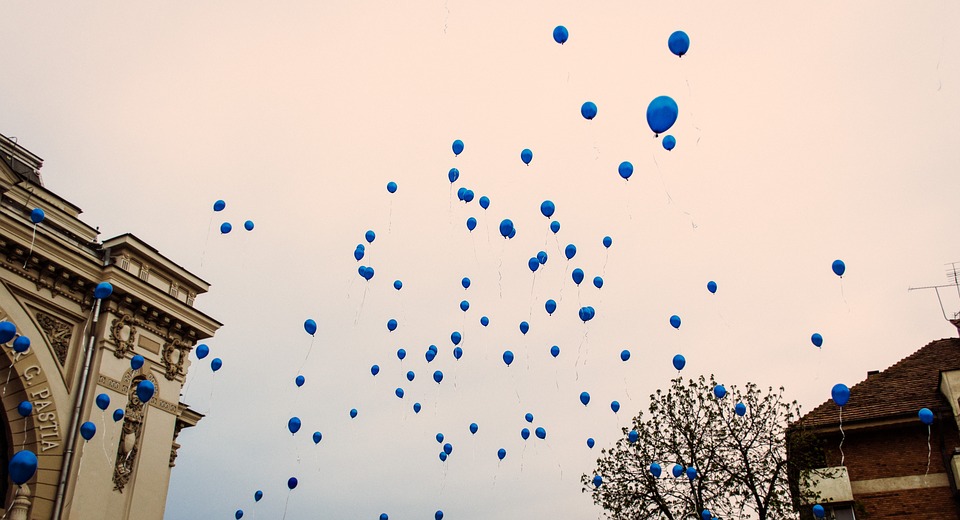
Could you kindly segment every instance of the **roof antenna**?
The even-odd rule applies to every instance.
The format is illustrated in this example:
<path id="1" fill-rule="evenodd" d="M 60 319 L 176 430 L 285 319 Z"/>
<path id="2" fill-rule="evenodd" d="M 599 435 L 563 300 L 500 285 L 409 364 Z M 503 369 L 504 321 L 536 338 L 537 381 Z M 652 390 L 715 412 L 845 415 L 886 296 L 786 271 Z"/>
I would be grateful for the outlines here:
<path id="1" fill-rule="evenodd" d="M 937 285 L 917 287 L 909 287 L 908 291 L 927 289 L 934 289 L 936 293 L 941 309 L 944 318 L 956 327 L 960 333 L 960 312 L 953 312 L 952 317 L 948 317 L 943 306 L 942 299 L 939 292 L 939 288 L 955 288 L 960 298 L 960 271 L 958 271 L 958 262 L 951 262 L 944 265 L 948 266 L 946 274 L 948 279 L 951 283 L 943 285 Z"/>

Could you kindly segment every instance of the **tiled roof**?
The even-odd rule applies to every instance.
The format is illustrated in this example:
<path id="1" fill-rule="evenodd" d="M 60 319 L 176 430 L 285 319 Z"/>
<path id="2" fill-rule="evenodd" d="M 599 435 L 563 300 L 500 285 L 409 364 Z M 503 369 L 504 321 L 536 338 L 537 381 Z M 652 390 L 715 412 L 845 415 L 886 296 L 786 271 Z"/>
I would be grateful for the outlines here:
<path id="1" fill-rule="evenodd" d="M 850 388 L 850 399 L 843 408 L 843 424 L 859 421 L 915 416 L 921 408 L 940 409 L 950 409 L 939 390 L 940 372 L 960 369 L 960 338 L 949 338 L 932 342 L 885 370 L 871 376 Z M 838 408 L 833 399 L 829 399 L 804 416 L 800 421 L 813 427 L 838 424 Z"/>

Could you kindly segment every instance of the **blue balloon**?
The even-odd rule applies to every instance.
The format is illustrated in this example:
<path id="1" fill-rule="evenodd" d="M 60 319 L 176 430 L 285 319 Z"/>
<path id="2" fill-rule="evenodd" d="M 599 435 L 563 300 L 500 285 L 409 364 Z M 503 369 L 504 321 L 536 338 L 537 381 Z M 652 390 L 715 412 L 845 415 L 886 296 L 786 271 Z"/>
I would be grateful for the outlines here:
<path id="1" fill-rule="evenodd" d="M 638 441 L 639 435 L 637 431 L 635 430 L 631 430 L 628 434 L 628 442 L 632 444 L 636 443 Z"/>
<path id="2" fill-rule="evenodd" d="M 236 520 L 240 520 L 243 516 L 244 514 L 242 510 L 240 509 L 238 509 L 235 513 L 235 518 Z"/>
<path id="3" fill-rule="evenodd" d="M 433 377 L 434 381 L 438 384 L 440 384 L 443 379 L 443 375 L 442 371 L 438 370 L 434 372 Z"/>
<path id="4" fill-rule="evenodd" d="M 838 259 L 833 262 L 832 267 L 833 271 L 837 276 L 842 277 L 845 271 L 845 263 L 841 260 Z"/>
<path id="5" fill-rule="evenodd" d="M 451 335 L 451 341 L 455 346 L 460 344 L 458 343 L 460 343 L 462 339 L 462 335 L 458 331 L 454 331 Z"/>
<path id="6" fill-rule="evenodd" d="M 514 359 L 514 354 L 509 350 L 505 350 L 502 356 L 503 360 L 508 367 L 510 366 Z"/>
<path id="7" fill-rule="evenodd" d="M 375 376 L 379 373 L 380 369 L 379 365 L 375 364 L 373 365 L 372 365 L 370 370 L 372 375 Z"/>
<path id="8" fill-rule="evenodd" d="M 95 436 L 96 432 L 96 427 L 93 422 L 87 421 L 82 424 L 80 428 L 80 433 L 84 440 L 89 441 Z"/>
<path id="9" fill-rule="evenodd" d="M 435 520 L 442 520 L 444 513 L 441 511 L 443 510 L 437 510 L 435 513 Z"/>
<path id="10" fill-rule="evenodd" d="M 16 336 L 16 328 L 14 324 L 8 321 L 2 321 L 0 324 L 0 343 L 4 344 L 8 342 Z"/>
<path id="11" fill-rule="evenodd" d="M 101 393 L 96 396 L 95 402 L 97 407 L 104 411 L 109 407 L 110 403 L 110 399 L 108 395 L 104 393 Z M 30 404 L 28 400 L 21 403 L 21 407 L 25 403 Z M 19 412 L 19 406 L 18 409 Z"/>
<path id="12" fill-rule="evenodd" d="M 716 398 L 721 399 L 725 396 L 727 392 L 724 386 L 720 384 L 719 384 L 714 387 L 713 392 Z"/>
<path id="13" fill-rule="evenodd" d="M 621 360 L 625 362 L 629 360 L 631 356 L 631 354 L 629 350 L 623 349 L 620 355 Z"/>
<path id="14" fill-rule="evenodd" d="M 228 222 L 223 222 L 220 227 L 220 230 L 221 234 L 226 234 L 230 233 L 232 229 L 232 225 Z"/>
<path id="15" fill-rule="evenodd" d="M 373 278 L 374 274 L 374 270 L 372 267 L 362 266 L 358 269 L 358 272 L 364 279 L 368 281 Z"/>
<path id="16" fill-rule="evenodd" d="M 372 230 L 368 230 L 365 234 L 365 240 L 369 243 L 371 243 L 375 240 L 376 236 L 375 232 Z"/>
<path id="17" fill-rule="evenodd" d="M 471 202 L 474 199 L 475 195 L 473 191 L 468 189 L 466 189 L 464 193 L 463 202 L 467 203 Z"/>
<path id="18" fill-rule="evenodd" d="M 622 161 L 618 168 L 618 172 L 621 177 L 626 180 L 630 178 L 633 174 L 634 168 L 631 162 L 627 161 Z"/>
<path id="19" fill-rule="evenodd" d="M 263 492 L 261 490 L 257 490 L 254 495 L 255 501 L 255 502 L 259 502 L 261 500 L 263 496 Z"/>
<path id="20" fill-rule="evenodd" d="M 552 299 L 548 299 L 545 303 L 545 309 L 548 314 L 548 315 L 552 315 L 556 310 L 557 306 L 557 302 L 556 301 Z"/>
<path id="21" fill-rule="evenodd" d="M 520 156 L 522 161 L 527 165 L 532 161 L 533 155 L 532 151 L 529 149 L 524 149 L 523 151 L 522 149 Z"/>
<path id="22" fill-rule="evenodd" d="M 672 315 L 669 319 L 669 321 L 670 325 L 674 327 L 675 329 L 679 329 L 679 328 L 681 324 L 681 320 L 679 316 L 677 315 Z"/>
<path id="23" fill-rule="evenodd" d="M 364 256 L 366 250 L 358 245 L 354 252 L 354 256 L 356 261 L 360 261 Z"/>
<path id="24" fill-rule="evenodd" d="M 588 448 L 592 449 L 595 445 L 595 440 L 591 437 L 586 440 L 586 445 L 587 443 Z"/>
<path id="25" fill-rule="evenodd" d="M 681 465 L 677 464 L 675 464 L 672 469 L 672 473 L 674 477 L 678 477 L 683 474 L 684 470 L 684 469 Z"/>
<path id="26" fill-rule="evenodd" d="M 413 409 L 415 413 L 419 413 L 422 407 L 420 403 L 419 402 L 415 402 L 413 406 Z"/>
<path id="27" fill-rule="evenodd" d="M 929 409 L 924 407 L 919 410 L 918 415 L 921 422 L 926 425 L 931 425 L 934 420 L 934 416 L 933 412 Z"/>
<path id="28" fill-rule="evenodd" d="M 425 354 L 425 358 L 428 363 L 432 362 L 435 358 L 438 352 L 434 349 L 428 349 Z"/>
<path id="29" fill-rule="evenodd" d="M 542 440 L 546 438 L 546 432 L 545 428 L 541 427 L 537 427 L 534 432 L 537 438 L 538 438 Z"/>
<path id="30" fill-rule="evenodd" d="M 597 114 L 597 108 L 596 104 L 590 101 L 584 102 L 581 107 L 581 114 L 584 118 L 588 120 L 592 120 Z"/>
<path id="31" fill-rule="evenodd" d="M 40 208 L 34 208 L 31 212 L 30 219 L 33 224 L 39 224 L 44 220 L 45 216 L 45 212 Z"/>
<path id="32" fill-rule="evenodd" d="M 465 200 L 465 195 L 468 189 L 464 187 L 460 187 L 457 192 L 457 194 L 458 200 L 463 201 Z"/>
<path id="33" fill-rule="evenodd" d="M 213 210 L 216 212 L 222 211 L 225 207 L 226 205 L 225 201 L 221 200 L 216 200 L 213 206 Z"/>
<path id="34" fill-rule="evenodd" d="M 301 427 L 301 421 L 298 417 L 294 416 L 288 420 L 288 429 L 292 435 L 293 434 L 297 433 Z"/>
<path id="35" fill-rule="evenodd" d="M 599 475 L 595 475 L 593 478 L 592 482 L 595 487 L 598 488 L 602 485 L 602 477 Z"/>
<path id="36" fill-rule="evenodd" d="M 544 251 L 539 251 L 536 257 L 538 261 L 541 265 L 545 265 L 548 259 L 548 254 Z"/>
<path id="37" fill-rule="evenodd" d="M 136 394 L 139 400 L 143 403 L 147 403 L 153 396 L 155 392 L 155 385 L 151 381 L 147 380 L 141 380 L 138 385 L 136 390 Z"/>
<path id="38" fill-rule="evenodd" d="M 132 370 L 139 370 L 143 365 L 145 361 L 144 356 L 137 354 L 132 357 L 130 362 Z"/>
<path id="39" fill-rule="evenodd" d="M 317 332 L 317 323 L 312 319 L 307 319 L 304 323 L 304 329 L 308 334 L 313 335 Z"/>
<path id="40" fill-rule="evenodd" d="M 294 477 L 290 477 L 287 482 L 287 486 L 289 490 L 292 490 L 296 488 L 298 484 L 298 480 Z"/>
<path id="41" fill-rule="evenodd" d="M 254 229 L 255 225 L 253 221 L 251 220 L 246 220 L 244 223 L 244 227 L 246 231 L 251 231 Z"/>
<path id="42" fill-rule="evenodd" d="M 464 312 L 468 311 L 470 306 L 469 301 L 463 299 L 460 303 L 460 309 Z"/>
<path id="43" fill-rule="evenodd" d="M 521 430 L 521 437 L 525 440 L 529 439 L 530 434 L 530 430 L 526 427 Z"/>
<path id="44" fill-rule="evenodd" d="M 663 148 L 669 151 L 673 150 L 676 145 L 676 138 L 672 135 L 666 135 L 663 140 L 662 143 Z"/>
<path id="45" fill-rule="evenodd" d="M 462 152 L 464 148 L 464 144 L 462 140 L 458 139 L 454 141 L 453 142 L 452 147 L 453 153 L 454 151 L 455 156 L 458 156 Z"/>
<path id="46" fill-rule="evenodd" d="M 113 420 L 116 422 L 120 421 L 124 416 L 124 410 L 119 408 L 113 411 Z"/>
<path id="47" fill-rule="evenodd" d="M 356 418 L 358 414 L 358 410 L 355 408 L 354 408 L 350 410 L 349 414 L 351 418 Z"/>
<path id="48" fill-rule="evenodd" d="M 30 339 L 26 336 L 21 335 L 16 338 L 13 343 L 13 350 L 18 353 L 26 352 L 29 348 L 31 343 Z"/>
<path id="49" fill-rule="evenodd" d="M 402 289 L 403 285 L 402 281 L 398 279 L 399 280 L 395 280 L 393 285 L 396 290 L 398 291 Z"/>
<path id="50" fill-rule="evenodd" d="M 477 224 L 477 220 L 473 217 L 469 217 L 466 221 L 466 226 L 468 230 L 468 231 L 472 231 L 476 228 Z"/>
<path id="51" fill-rule="evenodd" d="M 490 200 L 489 197 L 485 196 L 481 196 L 479 199 L 479 204 L 483 210 L 489 209 L 488 208 L 490 204 Z"/>
<path id="52" fill-rule="evenodd" d="M 444 435 L 441 433 L 437 433 L 435 437 L 437 442 L 440 443 L 442 443 L 444 439 Z"/>
<path id="53" fill-rule="evenodd" d="M 648 106 L 646 115 L 648 124 L 652 131 L 657 135 L 666 131 L 673 126 L 677 119 L 678 115 L 678 107 L 675 101 L 668 96 L 660 96 L 652 100 Z"/>
<path id="54" fill-rule="evenodd" d="M 580 285 L 583 280 L 585 275 L 583 270 L 579 268 L 575 268 L 572 272 L 571 276 L 576 285 Z"/>
<path id="55" fill-rule="evenodd" d="M 462 357 L 463 353 L 463 349 L 459 347 L 455 347 L 453 350 L 453 354 L 454 358 L 458 360 Z"/>
<path id="56" fill-rule="evenodd" d="M 620 409 L 621 405 L 618 401 L 615 400 L 611 402 L 611 409 L 614 413 L 618 413 Z"/>
<path id="57" fill-rule="evenodd" d="M 112 294 L 113 290 L 113 286 L 108 282 L 101 282 L 97 284 L 94 290 L 94 297 L 101 300 L 107 298 Z"/>
<path id="58" fill-rule="evenodd" d="M 662 470 L 661 466 L 658 463 L 654 462 L 650 465 L 649 469 L 650 473 L 656 478 L 658 478 L 661 476 Z"/>
<path id="59" fill-rule="evenodd" d="M 453 447 L 451 443 L 445 443 L 443 446 L 443 452 L 447 454 L 447 455 L 451 455 L 453 450 Z"/>
<path id="60" fill-rule="evenodd" d="M 533 414 L 528 412 L 528 413 L 525 414 L 524 418 L 528 423 L 532 423 L 534 419 L 534 418 Z"/>
<path id="61" fill-rule="evenodd" d="M 480 321 L 481 325 L 485 327 L 488 326 L 489 322 L 489 318 L 486 316 L 482 316 L 480 319 Z"/>
<path id="62" fill-rule="evenodd" d="M 540 266 L 541 265 L 539 261 L 536 257 L 531 257 L 528 261 L 528 267 L 530 271 L 535 273 Z"/>
<path id="63" fill-rule="evenodd" d="M 401 348 L 399 350 L 398 348 L 397 355 L 398 359 L 402 361 L 406 356 L 406 352 L 405 349 Z"/>
<path id="64" fill-rule="evenodd" d="M 391 181 L 387 183 L 386 187 L 389 193 L 394 193 L 397 191 L 398 187 L 397 183 L 393 181 Z"/>
<path id="65" fill-rule="evenodd" d="M 222 368 L 222 360 L 219 358 L 214 358 L 211 362 L 211 371 L 216 372 Z"/>
<path id="66" fill-rule="evenodd" d="M 819 504 L 815 504 L 812 509 L 812 510 L 814 517 L 820 519 L 825 518 L 825 510 L 823 506 Z"/>
<path id="67" fill-rule="evenodd" d="M 499 230 L 501 234 L 504 238 L 508 238 L 515 230 L 512 220 L 508 219 L 505 219 L 500 222 Z"/>
<path id="68" fill-rule="evenodd" d="M 602 239 L 602 243 L 605 248 L 610 248 L 612 244 L 612 239 L 610 236 L 606 236 Z"/>
<path id="69" fill-rule="evenodd" d="M 581 403 L 585 406 L 587 406 L 590 400 L 590 394 L 585 391 L 580 394 L 580 399 Z"/>
<path id="70" fill-rule="evenodd" d="M 745 405 L 741 402 L 738 402 L 735 406 L 735 413 L 739 416 L 744 416 L 747 410 Z"/>
<path id="71" fill-rule="evenodd" d="M 560 352 L 560 348 L 556 345 L 553 345 L 550 350 L 550 354 L 555 358 L 559 356 Z"/>
<path id="72" fill-rule="evenodd" d="M 519 325 L 519 329 L 524 336 L 529 330 L 529 323 L 525 321 L 521 321 Z"/>
<path id="73" fill-rule="evenodd" d="M 593 279 L 593 283 L 595 287 L 599 289 L 602 288 L 604 282 L 603 281 L 602 277 L 598 276 L 597 276 Z"/>
<path id="74" fill-rule="evenodd" d="M 442 462 L 444 462 L 447 460 L 448 456 L 448 454 L 442 451 L 439 453 L 439 457 Z"/>
<path id="75" fill-rule="evenodd" d="M 14 454 L 11 458 L 8 464 L 8 473 L 11 480 L 19 486 L 21 486 L 32 478 L 37 469 L 38 461 L 37 456 L 31 451 L 25 449 Z"/>
<path id="76" fill-rule="evenodd" d="M 595 315 L 595 311 L 593 307 L 589 306 L 585 306 L 580 309 L 578 314 L 581 320 L 585 323 L 593 319 Z"/>
<path id="77" fill-rule="evenodd" d="M 560 228 L 560 224 L 559 222 L 555 220 L 550 223 L 550 230 L 555 234 L 559 232 Z"/>
<path id="78" fill-rule="evenodd" d="M 686 474 L 689 480 L 694 480 L 697 476 L 697 469 L 691 466 L 686 469 Z"/>
<path id="79" fill-rule="evenodd" d="M 502 461 L 505 457 L 507 452 L 506 451 L 504 448 L 500 448 L 497 453 L 498 459 Z"/>
<path id="80" fill-rule="evenodd" d="M 545 217 L 550 218 L 554 213 L 556 208 L 554 203 L 550 200 L 546 200 L 541 203 L 540 209 L 541 212 Z"/>
<path id="81" fill-rule="evenodd" d="M 387 326 L 388 331 L 392 332 L 396 330 L 398 326 L 398 323 L 396 319 L 389 319 L 386 326 Z"/>
<path id="82" fill-rule="evenodd" d="M 196 355 L 198 359 L 204 359 L 209 353 L 209 347 L 205 344 L 199 344 L 196 349 Z"/>
<path id="83" fill-rule="evenodd" d="M 464 289 L 468 289 L 470 287 L 471 283 L 471 282 L 470 278 L 466 277 L 465 277 L 461 279 L 461 284 Z"/>
<path id="84" fill-rule="evenodd" d="M 715 294 L 717 290 L 717 286 L 716 282 L 711 280 L 707 284 L 707 288 L 710 293 Z"/>
<path id="85" fill-rule="evenodd" d="M 846 385 L 842 384 L 836 384 L 832 389 L 831 394 L 832 398 L 837 405 L 841 407 L 847 404 L 850 396 L 850 390 Z"/>
<path id="86" fill-rule="evenodd" d="M 469 425 L 469 430 L 471 434 L 476 434 L 478 430 L 478 424 L 474 422 Z"/>
<path id="87" fill-rule="evenodd" d="M 684 368 L 685 364 L 685 359 L 683 355 L 679 354 L 674 356 L 672 361 L 674 368 L 680 371 Z"/>
<path id="88" fill-rule="evenodd" d="M 823 342 L 823 338 L 821 334 L 817 333 L 813 333 L 811 337 L 811 341 L 817 348 L 821 347 Z"/>
<path id="89" fill-rule="evenodd" d="M 402 388 L 398 387 L 397 387 L 395 391 L 395 394 L 397 397 L 402 399 L 404 396 L 404 391 Z"/>
<path id="90" fill-rule="evenodd" d="M 565 256 L 568 260 L 572 259 L 576 254 L 577 250 L 576 246 L 573 244 L 568 244 L 565 248 L 564 252 Z"/>
<path id="91" fill-rule="evenodd" d="M 553 31 L 553 39 L 558 43 L 562 45 L 568 40 L 569 34 L 567 28 L 561 25 L 557 25 Z"/>
<path id="92" fill-rule="evenodd" d="M 678 30 L 671 34 L 668 39 L 668 47 L 671 52 L 681 58 L 688 50 L 690 43 L 688 35 L 683 31 Z"/>
<path id="93" fill-rule="evenodd" d="M 26 417 L 32 414 L 33 409 L 32 402 L 24 400 L 20 402 L 17 408 L 18 414 L 22 417 Z M 97 404 L 99 408 L 101 402 L 100 395 L 97 398 Z M 109 404 L 109 397 L 104 394 L 99 394 L 107 398 L 107 404 Z M 105 406 L 100 409 L 105 410 Z"/>
<path id="94" fill-rule="evenodd" d="M 413 371 L 409 371 L 406 373 L 406 377 L 408 381 L 413 381 L 415 378 L 415 374 Z"/>
<path id="95" fill-rule="evenodd" d="M 460 175 L 459 169 L 455 168 L 451 168 L 448 172 L 448 177 L 449 181 L 451 184 L 455 182 L 456 182 Z"/>

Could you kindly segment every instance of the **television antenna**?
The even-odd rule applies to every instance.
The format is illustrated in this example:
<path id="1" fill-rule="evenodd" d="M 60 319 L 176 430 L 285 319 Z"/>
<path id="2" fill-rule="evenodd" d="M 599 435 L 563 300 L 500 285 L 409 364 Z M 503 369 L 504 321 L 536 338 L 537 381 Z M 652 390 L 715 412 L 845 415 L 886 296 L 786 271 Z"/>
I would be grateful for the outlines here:
<path id="1" fill-rule="evenodd" d="M 944 318 L 955 326 L 960 330 L 960 312 L 952 312 L 952 318 L 948 317 L 944 308 L 939 290 L 940 289 L 954 288 L 957 292 L 959 298 L 960 296 L 960 270 L 958 270 L 958 262 L 952 262 L 945 264 L 947 266 L 946 273 L 947 278 L 950 283 L 942 285 L 936 285 L 916 287 L 909 287 L 907 291 L 920 290 L 926 290 L 931 289 L 935 290 L 941 309 Z"/>

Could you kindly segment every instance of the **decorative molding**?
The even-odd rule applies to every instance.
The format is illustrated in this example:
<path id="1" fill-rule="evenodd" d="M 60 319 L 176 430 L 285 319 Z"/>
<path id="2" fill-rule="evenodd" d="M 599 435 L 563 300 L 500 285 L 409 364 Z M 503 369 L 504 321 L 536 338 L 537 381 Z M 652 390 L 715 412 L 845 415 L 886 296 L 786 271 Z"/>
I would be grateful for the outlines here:
<path id="1" fill-rule="evenodd" d="M 139 449 L 139 443 L 145 417 L 145 412 L 143 404 L 137 396 L 132 383 L 141 381 L 148 378 L 141 375 L 134 379 L 129 380 L 127 387 L 128 402 L 125 410 L 121 434 L 118 443 L 116 459 L 113 476 L 114 490 L 122 493 L 126 485 L 131 478 Z M 131 374 L 129 370 L 124 377 L 125 381 Z"/>
<path id="2" fill-rule="evenodd" d="M 122 358 L 128 353 L 132 353 L 136 344 L 137 328 L 133 325 L 138 325 L 143 324 L 141 320 L 133 318 L 130 314 L 124 313 L 118 318 L 114 318 L 111 325 L 111 336 L 116 346 L 114 353 L 115 357 Z"/>
<path id="3" fill-rule="evenodd" d="M 185 376 L 185 372 L 183 366 L 192 347 L 189 343 L 185 342 L 178 338 L 175 338 L 164 344 L 162 358 L 165 369 L 165 377 L 169 380 L 173 380 L 180 376 Z"/>
<path id="4" fill-rule="evenodd" d="M 171 448 L 170 456 L 169 461 L 169 467 L 174 467 L 176 458 L 178 454 L 178 449 L 182 446 L 176 442 L 179 435 L 181 431 L 185 424 L 182 420 L 177 420 L 175 425 Z"/>
<path id="5" fill-rule="evenodd" d="M 146 379 L 158 385 L 156 378 L 151 374 L 142 375 L 137 371 L 127 370 L 122 381 L 116 380 L 108 376 L 101 374 L 98 377 L 98 385 L 102 386 L 122 394 L 128 394 L 130 390 L 130 386 L 135 377 L 140 377 L 140 379 Z M 150 406 L 174 415 L 180 415 L 180 407 L 175 403 L 161 399 L 155 395 L 149 402 Z M 157 386 L 157 393 L 159 393 L 159 386 Z"/>
<path id="6" fill-rule="evenodd" d="M 46 336 L 48 341 L 52 348 L 58 361 L 60 362 L 61 366 L 65 366 L 74 327 L 72 324 L 46 313 L 40 311 L 36 311 L 36 318 L 40 328 Z"/>

